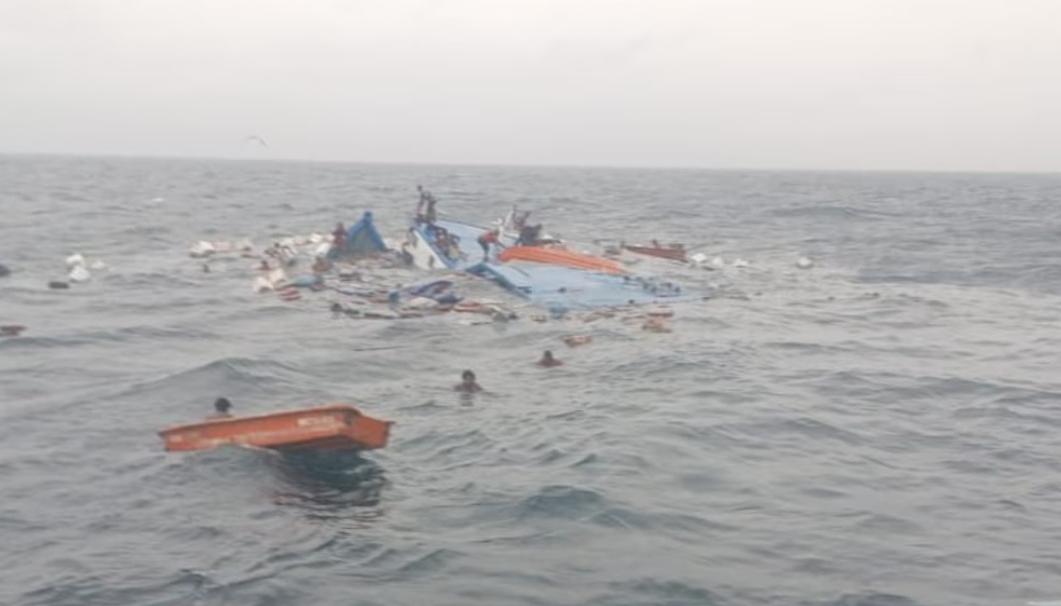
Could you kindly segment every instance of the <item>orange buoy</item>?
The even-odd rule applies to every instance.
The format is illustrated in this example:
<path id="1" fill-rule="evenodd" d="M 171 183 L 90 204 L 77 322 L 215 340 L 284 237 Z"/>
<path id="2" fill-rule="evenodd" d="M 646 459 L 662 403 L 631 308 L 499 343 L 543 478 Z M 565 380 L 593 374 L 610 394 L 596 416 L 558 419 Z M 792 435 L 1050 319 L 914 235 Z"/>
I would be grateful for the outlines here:
<path id="1" fill-rule="evenodd" d="M 212 419 L 202 422 L 168 428 L 159 432 L 167 451 L 190 451 L 211 449 L 228 444 L 253 446 L 284 451 L 314 449 L 332 450 L 361 449 L 365 450 L 383 448 L 387 444 L 392 423 L 367 416 L 351 405 L 336 404 L 253 416 Z"/>

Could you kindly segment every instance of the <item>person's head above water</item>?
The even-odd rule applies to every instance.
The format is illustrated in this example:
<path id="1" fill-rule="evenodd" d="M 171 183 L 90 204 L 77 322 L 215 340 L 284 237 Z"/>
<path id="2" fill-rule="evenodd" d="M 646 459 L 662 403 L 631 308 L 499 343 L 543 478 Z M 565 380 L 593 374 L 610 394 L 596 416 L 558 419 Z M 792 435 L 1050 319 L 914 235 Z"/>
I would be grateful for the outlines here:
<path id="1" fill-rule="evenodd" d="M 544 367 L 552 367 L 559 366 L 563 364 L 563 362 L 555 358 L 551 350 L 545 350 L 541 358 L 538 362 L 538 365 Z"/>
<path id="2" fill-rule="evenodd" d="M 227 414 L 231 410 L 232 406 L 231 402 L 225 397 L 221 397 L 216 399 L 214 404 L 215 410 L 219 413 L 223 414 Z"/>
<path id="3" fill-rule="evenodd" d="M 455 391 L 466 393 L 473 393 L 482 391 L 482 387 L 476 382 L 476 377 L 474 372 L 470 370 L 466 370 L 461 373 L 462 382 L 453 387 Z"/>

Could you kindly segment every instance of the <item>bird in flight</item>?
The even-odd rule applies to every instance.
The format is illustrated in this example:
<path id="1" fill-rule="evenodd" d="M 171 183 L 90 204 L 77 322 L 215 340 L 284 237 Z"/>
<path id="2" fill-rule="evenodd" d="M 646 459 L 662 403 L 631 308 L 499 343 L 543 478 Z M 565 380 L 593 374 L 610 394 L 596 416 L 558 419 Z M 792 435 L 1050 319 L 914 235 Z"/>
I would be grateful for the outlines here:
<path id="1" fill-rule="evenodd" d="M 245 138 L 245 141 L 250 142 L 254 142 L 258 143 L 262 147 L 269 147 L 265 140 L 261 137 L 257 135 L 250 135 Z"/>

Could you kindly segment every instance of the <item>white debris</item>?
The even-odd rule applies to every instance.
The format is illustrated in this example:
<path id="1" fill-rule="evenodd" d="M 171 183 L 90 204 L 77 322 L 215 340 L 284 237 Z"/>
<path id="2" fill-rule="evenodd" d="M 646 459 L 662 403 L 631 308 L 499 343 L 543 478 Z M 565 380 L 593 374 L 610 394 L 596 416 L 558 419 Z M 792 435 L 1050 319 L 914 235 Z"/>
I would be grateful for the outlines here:
<path id="1" fill-rule="evenodd" d="M 690 260 L 694 265 L 701 266 L 705 264 L 708 260 L 708 256 L 703 252 L 699 252 L 690 256 Z"/>
<path id="2" fill-rule="evenodd" d="M 75 253 L 65 259 L 66 265 L 71 269 L 81 266 L 82 268 L 85 264 L 85 258 L 79 253 Z"/>
<path id="3" fill-rule="evenodd" d="M 314 251 L 313 256 L 323 258 L 327 256 L 330 252 L 332 247 L 331 243 L 323 242 L 318 244 Z"/>
<path id="4" fill-rule="evenodd" d="M 272 286 L 275 287 L 288 281 L 288 277 L 285 271 L 281 268 L 276 268 L 269 271 L 265 276 Z"/>
<path id="5" fill-rule="evenodd" d="M 263 276 L 260 276 L 255 279 L 253 286 L 254 292 L 259 293 L 263 293 L 268 292 L 273 290 L 273 286 L 267 278 Z"/>
<path id="6" fill-rule="evenodd" d="M 736 258 L 733 263 L 733 267 L 738 268 L 746 268 L 751 264 L 747 260 L 740 258 Z"/>
<path id="7" fill-rule="evenodd" d="M 75 265 L 68 275 L 68 280 L 76 283 L 85 282 L 91 279 L 91 273 L 82 265 Z"/>
<path id="8" fill-rule="evenodd" d="M 194 258 L 204 258 L 214 254 L 215 250 L 216 250 L 213 244 L 207 241 L 199 241 L 190 248 L 189 255 Z"/>
<path id="9" fill-rule="evenodd" d="M 433 309 L 439 306 L 438 302 L 432 299 L 424 297 L 415 297 L 404 303 L 404 307 L 411 309 L 416 309 L 420 310 Z"/>
<path id="10" fill-rule="evenodd" d="M 711 259 L 710 264 L 713 268 L 720 269 L 724 267 L 724 261 L 721 256 L 717 256 Z"/>
<path id="11" fill-rule="evenodd" d="M 88 266 L 90 270 L 97 271 L 102 271 L 108 269 L 108 267 L 103 261 L 99 260 L 93 260 Z"/>
<path id="12" fill-rule="evenodd" d="M 808 269 L 814 267 L 814 262 L 809 258 L 805 256 L 801 256 L 796 262 L 796 267 L 802 269 Z"/>

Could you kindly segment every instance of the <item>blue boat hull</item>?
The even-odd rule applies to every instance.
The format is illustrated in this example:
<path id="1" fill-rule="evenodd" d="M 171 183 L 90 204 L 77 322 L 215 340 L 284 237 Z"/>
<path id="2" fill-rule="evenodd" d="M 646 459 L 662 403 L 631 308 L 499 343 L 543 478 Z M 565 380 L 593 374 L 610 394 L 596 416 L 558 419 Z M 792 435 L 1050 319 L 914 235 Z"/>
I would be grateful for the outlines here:
<path id="1" fill-rule="evenodd" d="M 640 277 L 618 276 L 558 266 L 526 262 L 499 263 L 493 256 L 487 258 L 477 239 L 486 231 L 485 227 L 449 220 L 437 220 L 432 226 L 420 221 L 411 226 L 406 251 L 418 267 L 429 270 L 441 269 L 466 272 L 491 280 L 513 293 L 537 305 L 551 309 L 585 309 L 666 302 L 694 298 L 693 294 L 686 292 L 678 285 Z"/>

